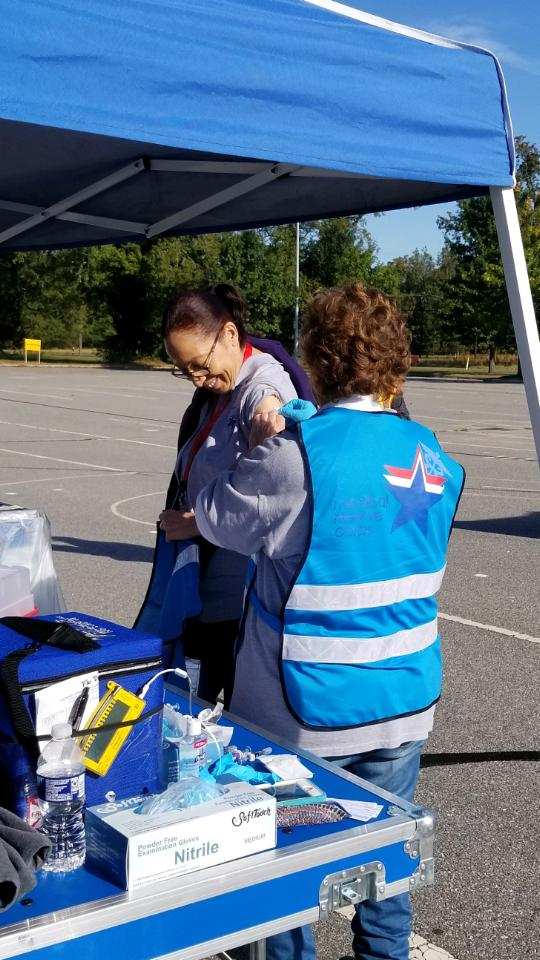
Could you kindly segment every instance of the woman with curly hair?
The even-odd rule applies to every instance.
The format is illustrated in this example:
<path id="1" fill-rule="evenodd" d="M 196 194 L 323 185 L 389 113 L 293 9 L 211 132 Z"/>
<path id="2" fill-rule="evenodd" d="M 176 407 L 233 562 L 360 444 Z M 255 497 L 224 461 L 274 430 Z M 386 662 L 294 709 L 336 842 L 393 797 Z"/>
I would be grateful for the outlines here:
<path id="1" fill-rule="evenodd" d="M 322 408 L 309 418 L 283 429 L 283 416 L 292 413 L 298 420 L 298 401 L 256 418 L 260 444 L 239 461 L 233 473 L 219 475 L 197 498 L 195 512 L 199 529 L 210 542 L 255 557 L 238 650 L 232 712 L 411 801 L 418 775 L 421 749 L 429 734 L 441 688 L 441 656 L 436 597 L 445 569 L 448 540 L 463 483 L 464 470 L 441 449 L 432 431 L 416 422 L 400 418 L 391 407 L 391 399 L 400 392 L 410 364 L 409 335 L 404 319 L 386 295 L 358 284 L 317 293 L 309 305 L 303 323 L 302 353 Z M 353 950 L 357 960 L 407 960 L 411 910 L 407 894 L 379 903 L 368 901 L 357 906 L 353 925 Z M 266 944 L 271 960 L 293 957 L 305 960 L 315 955 L 310 927 L 273 937 Z"/>

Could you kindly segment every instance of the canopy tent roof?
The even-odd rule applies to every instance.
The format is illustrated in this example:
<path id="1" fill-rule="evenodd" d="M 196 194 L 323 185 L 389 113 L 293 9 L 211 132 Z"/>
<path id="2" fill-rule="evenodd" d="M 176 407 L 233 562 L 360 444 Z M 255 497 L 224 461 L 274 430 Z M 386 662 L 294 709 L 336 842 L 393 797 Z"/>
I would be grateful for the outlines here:
<path id="1" fill-rule="evenodd" d="M 180 233 L 203 233 L 447 201 L 513 185 L 513 143 L 503 78 L 498 63 L 489 52 L 402 27 L 332 0 L 114 0 L 0 0 L 2 27 L 0 42 L 0 250 L 96 243 Z"/>

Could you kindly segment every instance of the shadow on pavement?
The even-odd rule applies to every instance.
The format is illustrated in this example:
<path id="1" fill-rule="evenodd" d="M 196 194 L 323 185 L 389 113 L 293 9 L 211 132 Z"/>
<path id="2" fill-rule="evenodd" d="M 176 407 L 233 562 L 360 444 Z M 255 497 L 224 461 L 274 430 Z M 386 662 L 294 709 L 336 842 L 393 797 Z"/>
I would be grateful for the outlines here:
<path id="1" fill-rule="evenodd" d="M 520 761 L 534 762 L 540 760 L 540 750 L 524 750 L 520 751 L 496 751 L 441 753 L 426 753 L 421 756 L 421 768 L 437 766 L 447 766 L 459 764 L 509 761 L 513 762 Z"/>
<path id="2" fill-rule="evenodd" d="M 52 537 L 53 551 L 94 556 L 109 557 L 116 560 L 131 562 L 139 562 L 152 563 L 154 547 L 120 542 L 93 541 L 69 537 Z"/>
<path id="3" fill-rule="evenodd" d="M 536 539 L 540 538 L 540 512 L 535 511 L 512 517 L 504 517 L 469 520 L 459 520 L 455 522 L 454 526 L 459 529 L 471 530 L 480 532 L 500 534 L 512 536 L 526 537 Z"/>

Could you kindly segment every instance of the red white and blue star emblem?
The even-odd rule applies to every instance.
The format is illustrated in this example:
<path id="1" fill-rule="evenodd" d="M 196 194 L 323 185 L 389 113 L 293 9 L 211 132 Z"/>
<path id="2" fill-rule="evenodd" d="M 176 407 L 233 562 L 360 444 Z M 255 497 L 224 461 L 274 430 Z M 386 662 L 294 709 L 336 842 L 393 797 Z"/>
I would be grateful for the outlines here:
<path id="1" fill-rule="evenodd" d="M 445 487 L 445 478 L 442 474 L 428 473 L 422 447 L 418 445 L 411 468 L 407 468 L 385 465 L 386 472 L 383 477 L 391 487 L 391 491 L 402 507 L 393 521 L 392 531 L 410 521 L 414 521 L 425 535 L 427 532 L 428 512 L 440 499 Z"/>

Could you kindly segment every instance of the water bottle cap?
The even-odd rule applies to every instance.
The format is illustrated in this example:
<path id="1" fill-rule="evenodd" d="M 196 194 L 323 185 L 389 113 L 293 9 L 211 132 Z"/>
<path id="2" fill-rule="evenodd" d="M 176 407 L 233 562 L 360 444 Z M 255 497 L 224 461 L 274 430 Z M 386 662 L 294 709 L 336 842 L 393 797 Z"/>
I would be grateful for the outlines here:
<path id="1" fill-rule="evenodd" d="M 57 723 L 52 726 L 51 733 L 53 740 L 60 740 L 69 739 L 72 735 L 72 725 L 66 722 L 60 722 L 62 723 Z"/>

